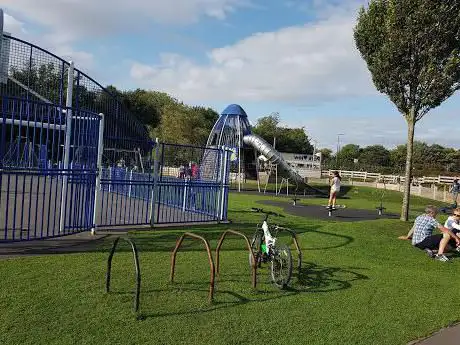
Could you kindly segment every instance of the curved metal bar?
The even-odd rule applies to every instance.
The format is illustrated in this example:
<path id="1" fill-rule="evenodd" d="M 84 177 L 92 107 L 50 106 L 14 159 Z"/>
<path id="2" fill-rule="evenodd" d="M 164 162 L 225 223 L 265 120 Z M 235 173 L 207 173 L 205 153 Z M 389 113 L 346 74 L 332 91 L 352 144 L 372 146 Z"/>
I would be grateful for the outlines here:
<path id="1" fill-rule="evenodd" d="M 284 231 L 290 233 L 294 242 L 298 255 L 298 272 L 299 276 L 301 272 L 302 260 L 302 253 L 300 247 L 298 243 L 297 237 L 295 231 L 292 230 L 287 228 L 281 227 L 277 227 L 278 233 Z"/>
<path id="2" fill-rule="evenodd" d="M 227 230 L 222 234 L 217 246 L 216 251 L 216 272 L 218 276 L 220 272 L 220 249 L 222 245 L 224 240 L 229 233 L 237 235 L 243 237 L 245 240 L 249 251 L 251 256 L 252 256 L 252 287 L 256 289 L 257 277 L 257 264 L 256 259 L 247 236 L 240 232 L 232 230 Z"/>
<path id="3" fill-rule="evenodd" d="M 134 303 L 134 311 L 138 313 L 140 301 L 141 276 L 140 266 L 139 262 L 138 251 L 136 246 L 133 241 L 128 238 L 122 237 L 117 237 L 113 245 L 109 255 L 107 264 L 106 287 L 106 293 L 110 292 L 111 273 L 112 263 L 112 259 L 120 239 L 124 240 L 130 244 L 133 253 L 135 272 L 136 270 L 136 289 Z"/>
<path id="4" fill-rule="evenodd" d="M 181 245 L 185 237 L 189 237 L 203 241 L 205 245 L 206 251 L 207 249 L 208 258 L 210 266 L 210 285 L 208 297 L 210 302 L 214 301 L 213 300 L 214 289 L 215 281 L 215 268 L 209 244 L 207 240 L 203 237 L 199 235 L 192 233 L 186 232 L 177 240 L 176 245 L 173 251 L 172 256 L 170 278 L 171 283 L 175 282 L 174 281 L 175 268 L 176 256 L 177 252 Z"/>

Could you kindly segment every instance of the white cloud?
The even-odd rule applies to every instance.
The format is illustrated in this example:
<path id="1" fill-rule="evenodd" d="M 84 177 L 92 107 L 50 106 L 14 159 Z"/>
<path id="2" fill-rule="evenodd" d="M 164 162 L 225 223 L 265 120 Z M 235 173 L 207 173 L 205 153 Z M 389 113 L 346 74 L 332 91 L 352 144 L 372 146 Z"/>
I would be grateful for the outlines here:
<path id="1" fill-rule="evenodd" d="M 305 124 L 307 133 L 318 140 L 318 147 L 324 147 L 332 149 L 335 153 L 337 145 L 337 133 L 343 133 L 344 135 L 340 137 L 340 144 L 342 147 L 348 143 L 357 144 L 363 147 L 371 145 L 382 145 L 388 148 L 392 148 L 407 142 L 407 126 L 403 117 L 395 111 L 394 113 L 389 112 L 387 115 L 364 116 L 354 116 L 344 115 L 343 117 L 346 121 L 339 120 L 335 117 L 325 116 L 321 116 L 309 117 Z M 439 112 L 429 114 L 417 123 L 415 130 L 415 140 L 421 141 L 430 144 L 436 143 L 443 146 L 460 149 L 460 138 L 450 134 L 452 130 L 450 125 L 457 122 L 457 114 L 454 112 Z M 299 122 L 292 125 L 299 127 Z"/>
<path id="2" fill-rule="evenodd" d="M 197 21 L 200 17 L 205 16 L 222 19 L 239 7 L 249 5 L 249 0 L 128 0 L 65 0 L 14 0 L 5 4 L 6 8 L 12 11 L 20 12 L 23 16 L 34 22 L 50 29 L 54 35 L 64 35 L 68 41 L 86 36 L 91 37 L 122 32 L 133 32 L 152 22 L 172 24 L 189 24 Z"/>
<path id="3" fill-rule="evenodd" d="M 237 100 L 241 102 L 248 101 L 275 101 L 307 104 L 313 101 L 328 100 L 345 96 L 375 94 L 370 75 L 354 44 L 352 28 L 355 22 L 355 12 L 345 12 L 339 11 L 324 19 L 302 26 L 288 27 L 275 32 L 256 33 L 232 45 L 214 49 L 208 52 L 206 63 L 200 64 L 185 57 L 167 54 L 161 56 L 161 63 L 149 65 L 133 62 L 130 76 L 143 87 L 163 90 L 183 99 L 188 102 Z"/>
<path id="4" fill-rule="evenodd" d="M 13 35 L 24 33 L 26 33 L 26 31 L 24 27 L 24 23 L 18 20 L 12 16 L 6 13 L 4 13 L 4 31 L 9 33 Z"/>

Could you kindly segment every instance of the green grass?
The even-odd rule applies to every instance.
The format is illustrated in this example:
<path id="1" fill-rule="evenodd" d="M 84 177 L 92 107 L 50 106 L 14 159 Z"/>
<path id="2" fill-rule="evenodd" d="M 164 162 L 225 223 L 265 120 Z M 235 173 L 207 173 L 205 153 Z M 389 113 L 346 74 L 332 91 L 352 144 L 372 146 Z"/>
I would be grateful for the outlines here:
<path id="1" fill-rule="evenodd" d="M 177 257 L 176 282 L 169 285 L 170 253 L 182 229 L 135 232 L 131 234 L 139 248 L 142 274 L 141 312 L 145 319 L 137 322 L 132 312 L 134 280 L 132 257 L 125 243 L 115 255 L 113 263 L 112 293 L 104 294 L 106 263 L 110 242 L 103 242 L 91 252 L 0 260 L 0 345 L 16 344 L 217 344 L 405 344 L 460 319 L 460 304 L 456 279 L 460 269 L 460 259 L 447 263 L 432 261 L 405 241 L 396 240 L 396 236 L 407 233 L 410 224 L 394 220 L 343 223 L 288 216 L 273 221 L 290 226 L 298 232 L 304 258 L 300 275 L 295 274 L 291 288 L 281 292 L 270 284 L 267 268 L 260 270 L 257 290 L 251 288 L 247 252 L 241 239 L 230 237 L 224 244 L 221 256 L 221 274 L 216 283 L 215 302 L 210 305 L 207 301 L 209 270 L 206 256 L 201 243 L 187 240 Z M 250 234 L 261 216 L 247 211 L 259 200 L 275 198 L 258 195 L 243 195 L 231 194 L 229 215 L 234 223 L 230 225 L 203 226 L 189 229 L 206 236 L 214 249 L 221 232 L 230 227 Z M 347 206 L 374 209 L 379 194 L 369 188 L 360 187 L 349 189 L 343 201 Z M 390 212 L 400 212 L 401 194 L 387 191 L 385 203 Z M 429 201 L 413 197 L 411 217 L 415 216 Z M 325 200 L 311 199 L 301 203 L 323 204 Z M 267 209 L 282 211 L 275 207 L 262 206 Z"/>

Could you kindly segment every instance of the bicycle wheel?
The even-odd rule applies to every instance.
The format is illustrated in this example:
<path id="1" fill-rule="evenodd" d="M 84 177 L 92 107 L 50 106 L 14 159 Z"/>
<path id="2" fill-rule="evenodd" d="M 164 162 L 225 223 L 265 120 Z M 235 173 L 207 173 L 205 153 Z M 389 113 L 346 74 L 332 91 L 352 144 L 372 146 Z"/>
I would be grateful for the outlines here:
<path id="1" fill-rule="evenodd" d="M 253 251 L 256 262 L 259 262 L 259 258 L 261 257 L 261 246 L 263 239 L 263 234 L 259 229 L 254 235 L 250 243 L 252 251 Z M 253 264 L 253 258 L 250 252 L 249 255 L 249 264 L 252 268 Z"/>
<path id="2" fill-rule="evenodd" d="M 292 273 L 292 257 L 290 249 L 287 245 L 282 244 L 282 245 L 277 246 L 273 249 L 274 251 L 271 264 L 271 275 L 272 281 L 274 285 L 281 289 L 286 287 L 289 283 L 291 279 Z"/>

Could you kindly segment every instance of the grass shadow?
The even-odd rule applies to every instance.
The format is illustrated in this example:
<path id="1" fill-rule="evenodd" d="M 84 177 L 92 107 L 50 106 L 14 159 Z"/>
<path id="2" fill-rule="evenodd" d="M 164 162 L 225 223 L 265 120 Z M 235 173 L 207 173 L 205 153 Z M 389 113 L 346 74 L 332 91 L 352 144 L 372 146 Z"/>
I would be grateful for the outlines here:
<path id="1" fill-rule="evenodd" d="M 219 281 L 216 282 L 216 289 L 213 303 L 207 304 L 204 296 L 208 293 L 208 283 L 190 282 L 173 283 L 170 288 L 156 289 L 152 289 L 141 292 L 141 298 L 146 295 L 150 295 L 150 298 L 160 298 L 160 293 L 170 293 L 175 290 L 178 292 L 196 292 L 203 293 L 203 307 L 167 312 L 162 311 L 158 312 L 140 312 L 140 319 L 175 316 L 180 315 L 194 315 L 212 312 L 219 309 L 228 309 L 251 303 L 260 303 L 289 297 L 305 293 L 328 293 L 352 288 L 354 282 L 366 280 L 370 277 L 358 272 L 364 268 L 350 267 L 331 267 L 318 265 L 314 263 L 308 262 L 302 269 L 296 281 L 293 282 L 291 287 L 281 290 L 262 291 L 257 289 L 246 295 L 238 292 L 225 289 L 219 290 Z M 115 291 L 110 293 L 116 295 L 132 295 L 132 292 Z M 231 279 L 229 280 L 243 283 L 250 283 L 248 279 Z M 189 287 L 189 285 L 194 285 L 199 287 Z M 230 296 L 232 300 L 228 300 Z"/>

